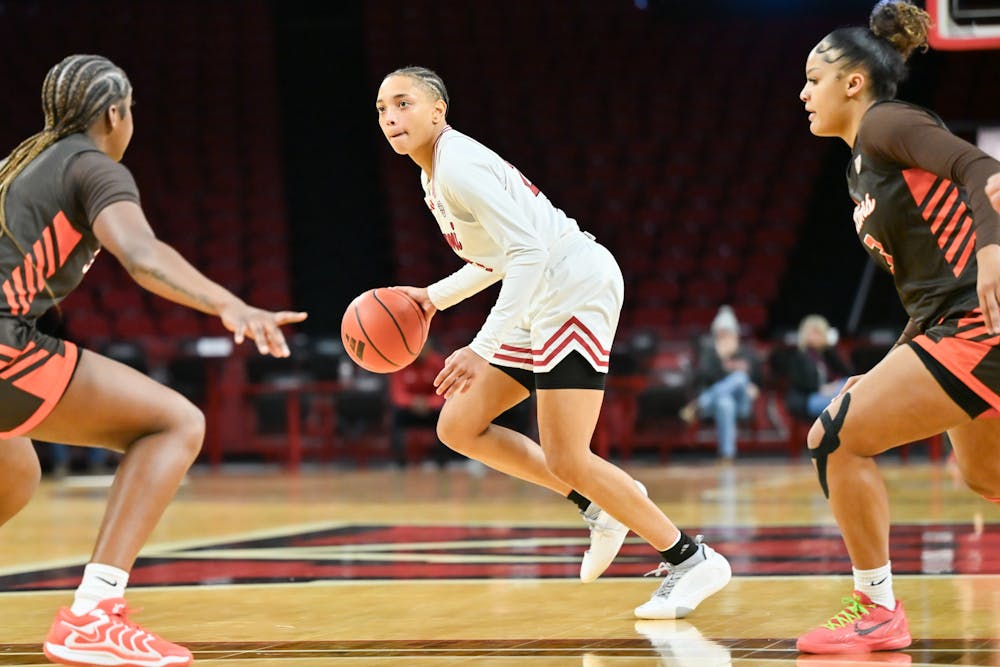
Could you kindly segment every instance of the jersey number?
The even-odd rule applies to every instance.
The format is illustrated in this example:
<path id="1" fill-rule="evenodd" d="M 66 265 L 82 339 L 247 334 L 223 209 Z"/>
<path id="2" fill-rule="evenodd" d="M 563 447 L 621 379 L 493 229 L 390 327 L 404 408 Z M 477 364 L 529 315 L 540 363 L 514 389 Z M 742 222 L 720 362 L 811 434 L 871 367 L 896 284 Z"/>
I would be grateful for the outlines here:
<path id="1" fill-rule="evenodd" d="M 867 247 L 876 250 L 885 261 L 890 272 L 890 273 L 894 274 L 894 263 L 892 255 L 886 253 L 882 244 L 869 234 L 866 233 L 863 242 Z"/>

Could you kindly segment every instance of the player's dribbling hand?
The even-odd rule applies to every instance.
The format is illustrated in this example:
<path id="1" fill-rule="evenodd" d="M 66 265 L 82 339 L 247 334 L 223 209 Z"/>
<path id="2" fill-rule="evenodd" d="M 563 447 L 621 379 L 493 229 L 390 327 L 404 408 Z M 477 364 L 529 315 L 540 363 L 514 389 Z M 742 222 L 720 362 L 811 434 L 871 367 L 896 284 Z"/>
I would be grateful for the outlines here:
<path id="1" fill-rule="evenodd" d="M 400 290 L 420 305 L 424 313 L 426 321 L 429 324 L 437 309 L 431 301 L 429 297 L 427 288 L 421 288 L 409 286 L 392 286 L 391 289 Z"/>
<path id="2" fill-rule="evenodd" d="M 438 395 L 444 395 L 446 399 L 458 392 L 464 392 L 468 390 L 476 376 L 489 363 L 468 347 L 463 347 L 451 354 L 446 360 L 445 365 L 436 377 L 434 383 Z"/>
<path id="3" fill-rule="evenodd" d="M 236 302 L 220 311 L 219 317 L 226 329 L 232 332 L 235 344 L 241 344 L 246 337 L 254 340 L 260 353 L 277 357 L 290 357 L 290 351 L 280 327 L 284 325 L 304 321 L 308 313 L 287 311 L 272 312 L 253 307 L 241 302 Z"/>

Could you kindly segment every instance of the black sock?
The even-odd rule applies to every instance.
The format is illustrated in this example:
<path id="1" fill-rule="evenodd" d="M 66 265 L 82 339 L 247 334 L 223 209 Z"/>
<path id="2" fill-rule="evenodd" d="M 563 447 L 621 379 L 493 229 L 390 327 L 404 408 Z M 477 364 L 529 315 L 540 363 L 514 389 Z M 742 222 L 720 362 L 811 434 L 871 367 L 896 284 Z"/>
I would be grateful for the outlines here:
<path id="1" fill-rule="evenodd" d="M 680 536 L 676 544 L 668 549 L 659 552 L 664 561 L 670 564 L 675 565 L 679 564 L 691 557 L 698 551 L 697 544 L 684 532 L 680 530 Z"/>
<path id="2" fill-rule="evenodd" d="M 575 490 L 571 490 L 567 497 L 570 501 L 574 503 L 579 507 L 581 512 L 585 512 L 591 504 L 590 500 L 580 494 Z"/>

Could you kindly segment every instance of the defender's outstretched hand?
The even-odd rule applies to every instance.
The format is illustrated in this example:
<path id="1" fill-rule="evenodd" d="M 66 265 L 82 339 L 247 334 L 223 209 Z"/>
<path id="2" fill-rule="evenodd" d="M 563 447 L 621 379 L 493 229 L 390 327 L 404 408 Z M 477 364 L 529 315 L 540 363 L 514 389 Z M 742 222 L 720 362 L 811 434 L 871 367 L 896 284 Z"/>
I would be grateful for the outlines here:
<path id="1" fill-rule="evenodd" d="M 291 354 L 280 326 L 303 321 L 307 318 L 307 313 L 303 312 L 284 311 L 272 312 L 253 307 L 241 302 L 238 302 L 222 310 L 219 316 L 226 329 L 232 332 L 235 344 L 241 344 L 246 337 L 255 341 L 261 354 L 269 354 L 275 357 L 287 357 Z"/>

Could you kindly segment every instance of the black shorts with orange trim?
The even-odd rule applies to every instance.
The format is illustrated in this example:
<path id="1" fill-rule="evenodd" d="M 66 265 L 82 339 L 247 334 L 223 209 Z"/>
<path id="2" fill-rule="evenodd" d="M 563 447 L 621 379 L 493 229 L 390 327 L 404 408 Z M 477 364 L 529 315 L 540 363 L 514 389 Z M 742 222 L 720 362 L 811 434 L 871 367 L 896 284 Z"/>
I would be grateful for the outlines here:
<path id="1" fill-rule="evenodd" d="M 981 312 L 978 308 L 963 315 L 944 318 L 911 341 L 910 346 L 949 396 L 973 418 L 994 418 L 1000 415 L 1000 335 L 989 334 Z"/>
<path id="2" fill-rule="evenodd" d="M 0 439 L 20 436 L 31 431 L 47 417 L 62 397 L 77 367 L 79 354 L 77 345 L 39 332 L 33 321 L 0 316 Z"/>

